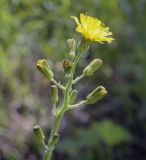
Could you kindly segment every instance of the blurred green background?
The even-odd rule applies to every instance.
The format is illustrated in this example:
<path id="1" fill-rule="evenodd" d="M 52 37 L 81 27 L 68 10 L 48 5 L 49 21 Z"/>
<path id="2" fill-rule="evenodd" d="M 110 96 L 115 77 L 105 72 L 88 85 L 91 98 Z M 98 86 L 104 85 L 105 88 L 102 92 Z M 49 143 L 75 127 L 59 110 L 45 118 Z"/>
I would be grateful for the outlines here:
<path id="1" fill-rule="evenodd" d="M 75 24 L 70 17 L 72 15 L 78 16 L 80 12 L 86 13 L 89 15 L 97 17 L 103 21 L 105 25 L 110 27 L 115 40 L 111 45 L 105 44 L 101 45 L 93 44 L 88 52 L 79 63 L 77 73 L 80 74 L 83 68 L 94 58 L 101 58 L 105 65 L 91 78 L 86 78 L 75 87 L 80 91 L 78 99 L 82 99 L 93 89 L 98 85 L 102 85 L 106 87 L 108 91 L 108 96 L 96 104 L 68 112 L 65 116 L 61 125 L 60 130 L 61 137 L 54 156 L 54 160 L 146 160 L 146 97 L 146 35 L 146 0 L 61 0 L 0 0 L 0 160 L 41 160 L 43 152 L 41 148 L 36 142 L 33 136 L 32 131 L 34 125 L 39 124 L 43 129 L 45 134 L 49 135 L 53 120 L 51 114 L 52 105 L 50 101 L 49 88 L 51 84 L 38 72 L 35 66 L 36 61 L 40 58 L 47 58 L 56 74 L 55 78 L 60 81 L 63 77 L 62 66 L 62 62 L 66 55 L 66 39 L 71 38 L 80 39 L 79 34 L 74 31 Z"/>

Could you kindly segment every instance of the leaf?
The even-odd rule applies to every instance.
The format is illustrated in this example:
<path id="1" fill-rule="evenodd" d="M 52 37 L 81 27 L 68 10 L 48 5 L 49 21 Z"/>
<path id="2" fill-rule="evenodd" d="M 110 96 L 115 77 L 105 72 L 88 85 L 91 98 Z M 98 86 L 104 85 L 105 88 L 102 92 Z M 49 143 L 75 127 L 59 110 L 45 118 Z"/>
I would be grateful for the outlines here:
<path id="1" fill-rule="evenodd" d="M 107 144 L 111 145 L 115 145 L 120 143 L 126 141 L 130 140 L 132 137 L 132 135 L 123 127 L 117 124 L 116 124 L 110 120 L 106 119 L 98 123 L 93 125 L 93 128 L 95 128 L 97 132 L 100 136 Z"/>
<path id="2" fill-rule="evenodd" d="M 102 121 L 97 123 L 93 123 L 90 127 L 82 129 L 78 129 L 72 137 L 64 140 L 58 145 L 58 149 L 63 152 L 67 152 L 73 154 L 74 154 L 80 150 L 78 149 L 85 148 L 94 148 L 96 145 L 96 147 L 100 145 L 101 140 L 105 142 L 108 145 L 113 146 L 119 144 L 119 143 L 129 141 L 132 137 L 132 135 L 123 127 L 115 123 L 108 119 L 106 119 Z"/>

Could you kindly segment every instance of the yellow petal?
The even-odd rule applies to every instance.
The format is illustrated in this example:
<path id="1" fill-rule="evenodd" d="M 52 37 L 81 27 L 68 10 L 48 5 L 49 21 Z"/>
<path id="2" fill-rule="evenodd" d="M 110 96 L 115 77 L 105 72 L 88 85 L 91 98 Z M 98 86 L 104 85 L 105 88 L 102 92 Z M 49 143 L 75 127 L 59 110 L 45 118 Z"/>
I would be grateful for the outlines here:
<path id="1" fill-rule="evenodd" d="M 77 24 L 78 26 L 80 24 L 78 18 L 75 16 L 71 16 L 71 19 L 72 17 Z"/>
<path id="2" fill-rule="evenodd" d="M 112 34 L 113 33 L 109 31 L 109 27 L 105 27 L 104 23 L 102 23 L 99 19 L 89 16 L 86 15 L 82 13 L 80 13 L 80 19 L 76 18 L 78 17 L 72 16 L 72 17 L 76 23 L 77 24 L 76 29 L 76 31 L 80 33 L 85 39 L 92 41 L 96 41 L 100 43 L 105 42 L 103 41 L 107 41 L 109 43 L 113 41 L 114 39 L 111 37 L 110 37 Z"/>

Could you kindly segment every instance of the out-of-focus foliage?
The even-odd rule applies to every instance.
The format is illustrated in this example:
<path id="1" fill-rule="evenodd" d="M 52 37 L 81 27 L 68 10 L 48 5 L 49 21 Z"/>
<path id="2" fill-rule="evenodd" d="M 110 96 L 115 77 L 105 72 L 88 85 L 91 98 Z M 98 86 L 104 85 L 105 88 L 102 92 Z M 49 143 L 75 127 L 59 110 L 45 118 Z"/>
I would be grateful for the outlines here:
<path id="1" fill-rule="evenodd" d="M 119 143 L 131 140 L 132 137 L 129 132 L 122 127 L 113 123 L 113 122 L 108 119 L 107 119 L 97 123 L 93 123 L 90 127 L 83 129 L 78 129 L 73 137 L 69 137 L 69 138 L 64 140 L 59 146 L 59 149 L 64 152 L 70 153 L 79 152 L 80 150 L 80 148 L 86 148 L 86 150 L 89 150 L 93 147 L 91 146 L 96 146 L 101 143 L 101 142 L 106 144 L 112 146 L 119 144 Z M 111 136 L 112 135 L 114 136 Z"/>
<path id="2" fill-rule="evenodd" d="M 130 160 L 145 159 L 146 141 L 146 129 L 145 125 L 146 119 L 146 76 L 145 72 L 146 68 L 146 46 L 145 42 L 146 36 L 146 23 L 145 19 L 146 11 L 146 0 L 133 0 L 129 1 L 125 0 L 73 0 L 64 0 L 60 1 L 56 0 L 0 0 L 0 159 L 9 160 L 27 159 L 30 160 L 40 159 L 37 150 L 42 148 L 36 145 L 35 140 L 31 137 L 32 127 L 36 124 L 40 124 L 49 135 L 52 122 L 51 115 L 51 107 L 49 93 L 50 83 L 36 71 L 35 64 L 36 60 L 40 58 L 47 58 L 50 62 L 58 80 L 62 78 L 62 61 L 65 57 L 66 48 L 65 44 L 66 38 L 73 38 L 80 39 L 79 35 L 74 31 L 74 23 L 69 16 L 73 15 L 78 16 L 80 12 L 87 12 L 87 14 L 97 17 L 103 21 L 110 29 L 113 33 L 115 41 L 111 44 L 98 45 L 94 43 L 88 53 L 84 56 L 84 60 L 80 62 L 77 73 L 81 73 L 83 66 L 87 65 L 91 58 L 96 57 L 101 58 L 105 64 L 100 71 L 92 78 L 84 79 L 78 87 L 81 93 L 79 99 L 85 97 L 87 93 L 93 89 L 97 83 L 106 86 L 109 94 L 106 98 L 96 105 L 89 106 L 82 110 L 78 110 L 68 113 L 62 124 L 61 131 L 61 145 L 56 152 L 56 160 L 63 159 L 75 159 L 94 160 L 98 159 L 103 160 L 107 159 Z M 70 151 L 63 152 L 63 147 L 67 146 L 70 141 L 71 145 L 75 147 Z M 89 147 L 84 150 L 84 145 Z M 104 120 L 105 117 L 112 120 Z M 69 141 L 65 141 L 67 136 Z"/>

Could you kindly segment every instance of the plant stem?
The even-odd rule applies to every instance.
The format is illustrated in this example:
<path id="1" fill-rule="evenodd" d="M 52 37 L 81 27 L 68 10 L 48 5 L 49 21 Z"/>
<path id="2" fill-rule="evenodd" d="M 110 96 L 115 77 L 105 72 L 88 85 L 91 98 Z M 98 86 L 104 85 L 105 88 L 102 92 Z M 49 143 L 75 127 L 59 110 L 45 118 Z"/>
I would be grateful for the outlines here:
<path id="1" fill-rule="evenodd" d="M 56 115 L 54 123 L 52 129 L 50 137 L 47 145 L 49 150 L 46 150 L 44 156 L 44 160 L 51 160 L 51 156 L 56 144 L 51 143 L 53 142 L 53 139 L 54 135 L 58 133 L 58 130 L 62 119 L 65 112 L 68 108 L 69 104 L 69 94 L 72 88 L 73 82 L 73 77 L 76 67 L 81 55 L 81 52 L 79 52 L 76 57 L 74 61 L 71 73 L 68 79 L 68 82 L 66 87 L 65 88 L 61 86 L 61 88 L 59 84 L 58 88 L 59 87 L 64 90 L 64 99 L 63 104 L 59 113 Z M 55 80 L 54 82 L 56 83 Z"/>
<path id="2" fill-rule="evenodd" d="M 69 109 L 72 109 L 77 108 L 82 105 L 85 104 L 86 104 L 87 101 L 85 100 L 81 101 L 79 103 L 71 105 L 69 105 Z"/>
<path id="3" fill-rule="evenodd" d="M 79 81 L 83 78 L 84 78 L 84 75 L 82 73 L 81 75 L 74 80 L 73 79 L 73 84 L 77 83 Z"/>
<path id="4" fill-rule="evenodd" d="M 52 78 L 52 82 L 59 88 L 63 90 L 65 90 L 65 87 L 61 85 L 61 84 L 57 82 L 53 79 Z"/>

